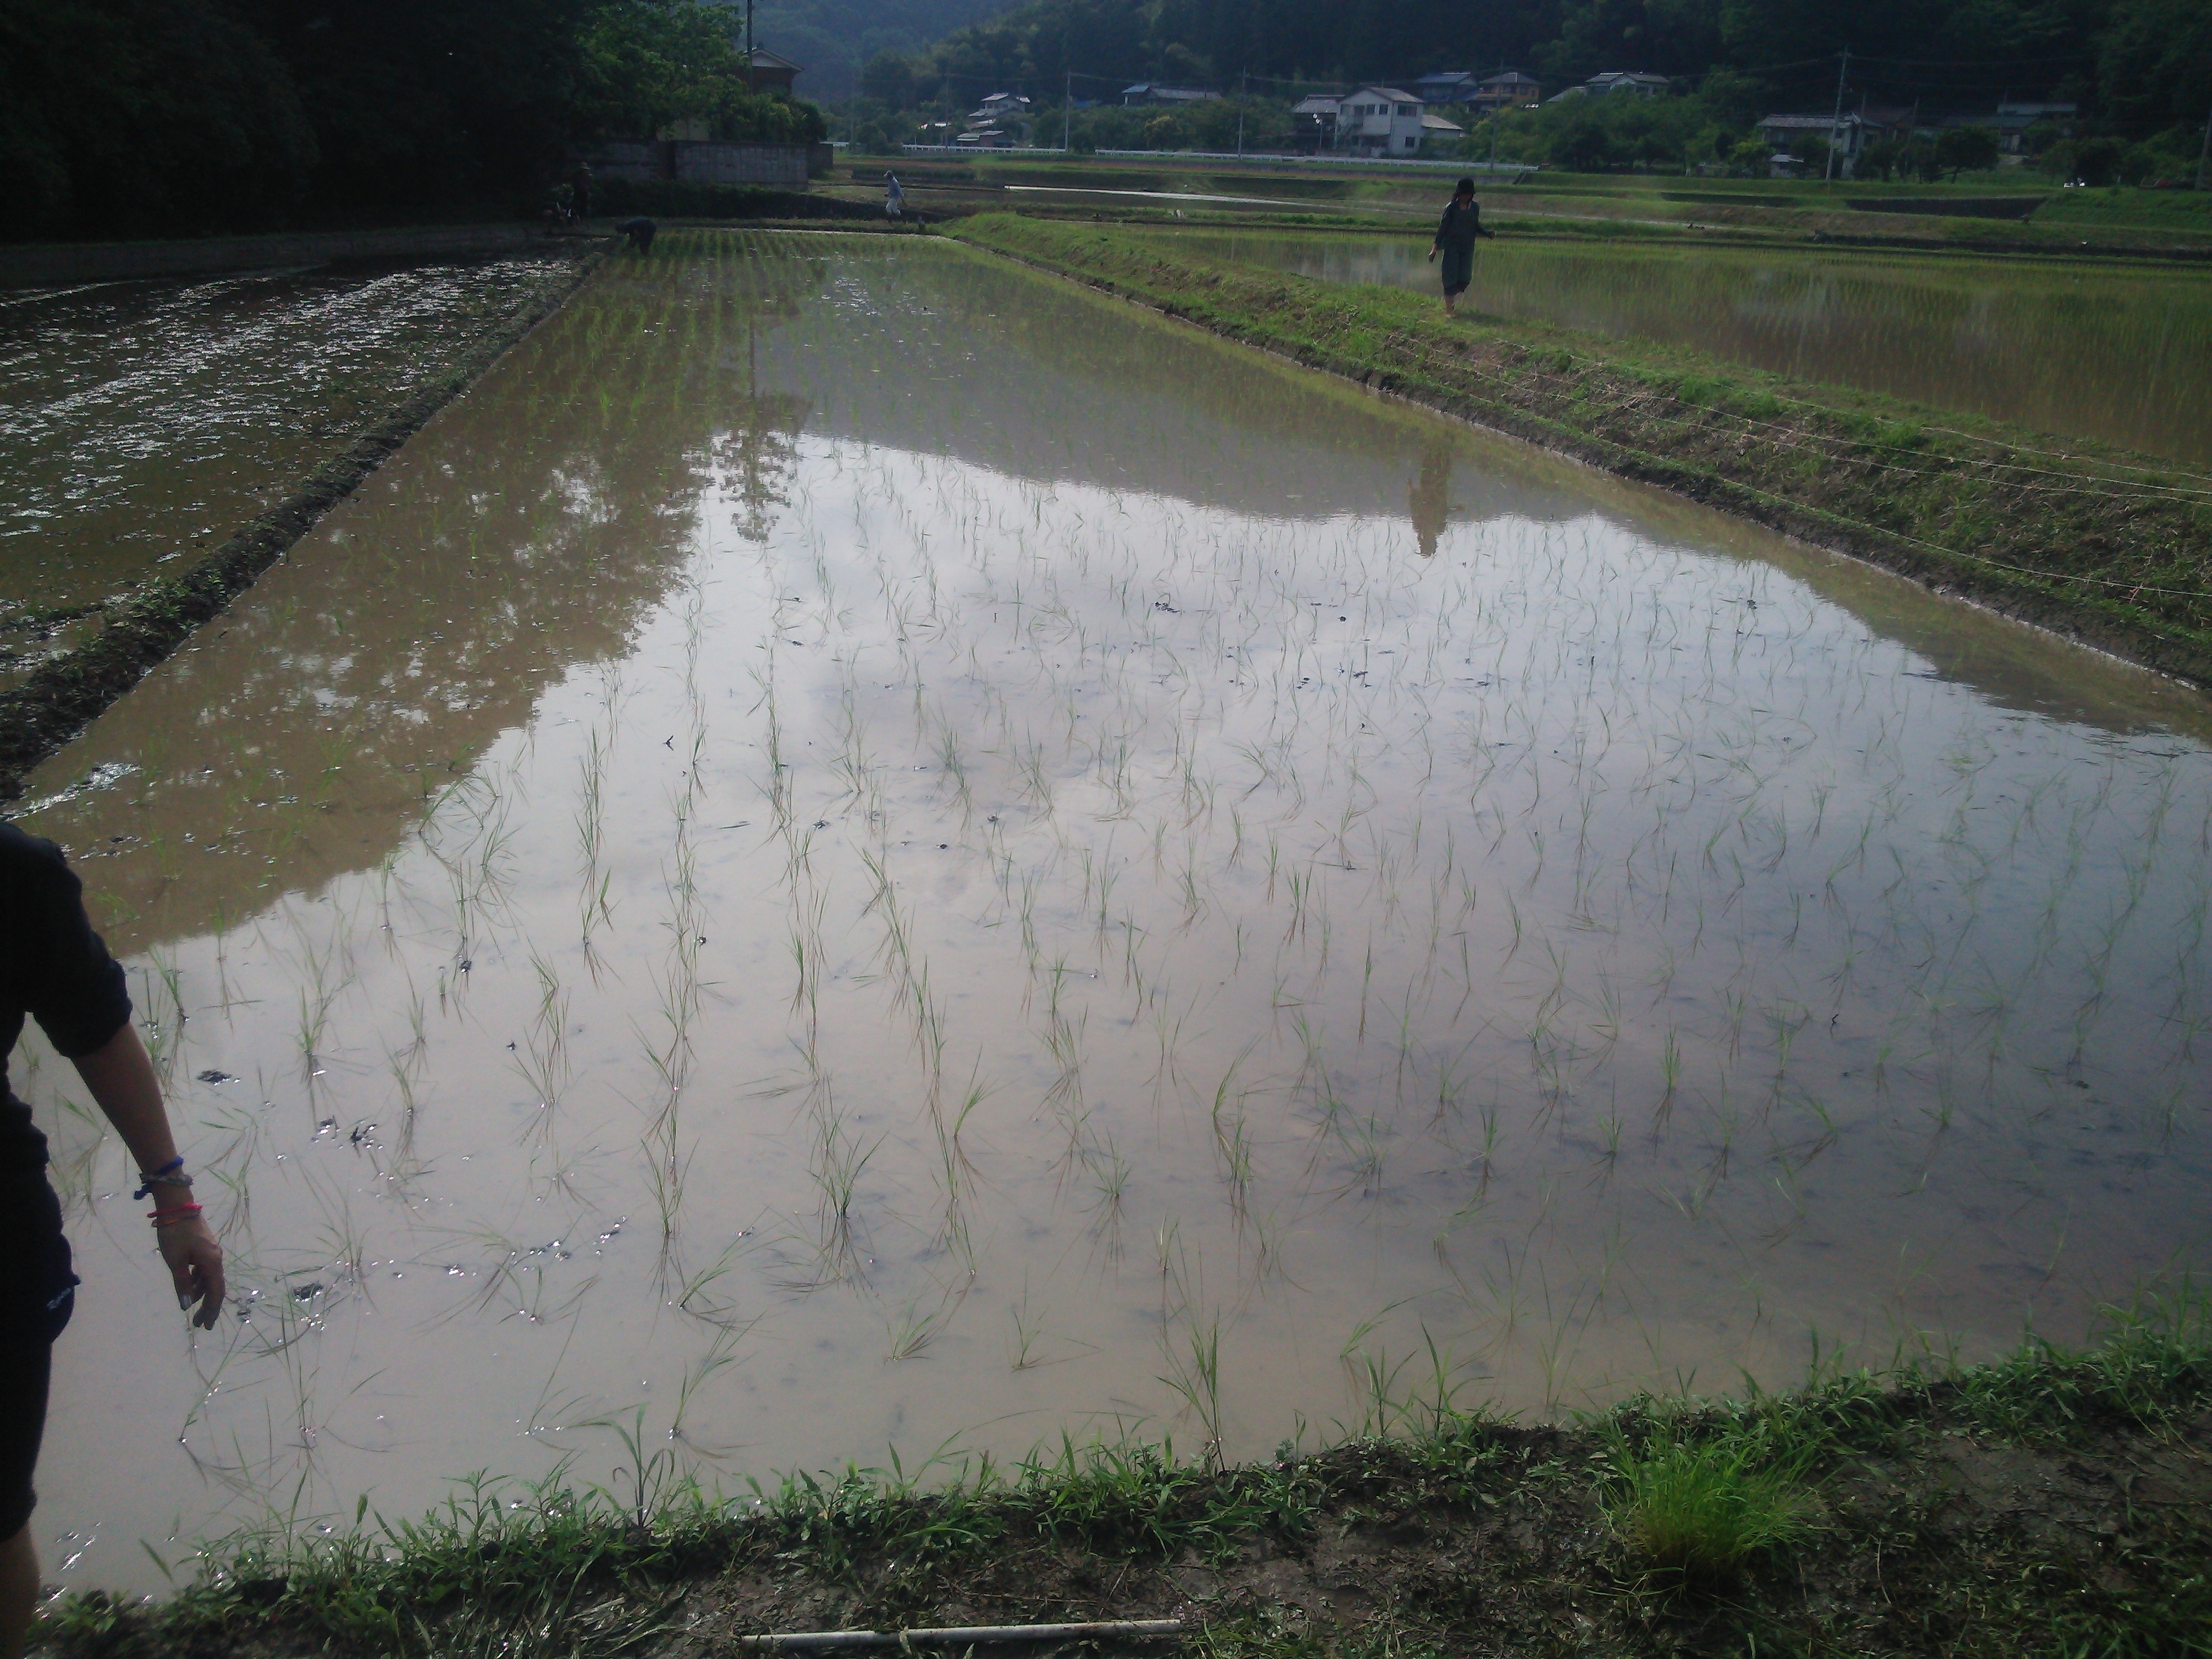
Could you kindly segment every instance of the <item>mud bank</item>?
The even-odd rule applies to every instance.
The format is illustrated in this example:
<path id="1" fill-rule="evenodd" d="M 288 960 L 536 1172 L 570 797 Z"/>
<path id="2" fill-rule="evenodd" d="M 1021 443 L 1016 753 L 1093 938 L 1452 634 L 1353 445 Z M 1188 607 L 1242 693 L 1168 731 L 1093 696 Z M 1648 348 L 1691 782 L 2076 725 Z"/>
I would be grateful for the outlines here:
<path id="1" fill-rule="evenodd" d="M 439 368 L 363 423 L 346 448 L 318 465 L 284 498 L 248 521 L 179 574 L 154 580 L 106 613 L 105 627 L 82 643 L 47 660 L 0 696 L 0 802 L 20 795 L 23 775 L 66 743 L 289 550 L 334 505 L 349 494 L 411 435 L 510 348 L 565 303 L 605 255 L 592 251 L 536 288 L 520 307 L 466 343 Z"/>
<path id="2" fill-rule="evenodd" d="M 693 1656 L 733 1652 L 745 1632 L 1180 1617 L 1188 1635 L 1144 1649 L 1230 1659 L 1493 1654 L 1620 1656 L 1771 1652 L 1999 1656 L 2200 1653 L 2211 1616 L 2212 1362 L 2200 1315 L 2169 1315 L 2073 1355 L 2032 1345 L 1998 1364 L 1954 1373 L 1832 1376 L 1799 1392 L 1728 1402 L 1641 1399 L 1571 1427 L 1524 1427 L 1455 1407 L 1449 1395 L 1382 1397 L 1358 1438 L 1315 1454 L 1287 1443 L 1265 1465 L 1218 1470 L 1159 1446 L 1063 1444 L 1010 1468 L 847 1469 L 726 1500 L 666 1480 L 665 1460 L 641 1447 L 635 1487 L 611 1493 L 465 1480 L 445 1511 L 411 1524 L 368 1517 L 336 1536 L 233 1540 L 195 1586 L 160 1605 L 79 1596 L 49 1605 L 37 1650 L 58 1656 L 527 1653 Z M 1756 1516 L 1772 1522 L 1763 1542 L 1726 1555 Z"/>

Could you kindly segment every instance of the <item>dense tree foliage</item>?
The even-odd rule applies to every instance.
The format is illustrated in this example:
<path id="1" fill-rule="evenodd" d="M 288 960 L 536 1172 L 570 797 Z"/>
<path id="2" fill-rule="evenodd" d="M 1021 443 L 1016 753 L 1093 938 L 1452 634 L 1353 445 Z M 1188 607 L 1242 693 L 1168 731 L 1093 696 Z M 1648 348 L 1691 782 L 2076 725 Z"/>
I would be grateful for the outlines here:
<path id="1" fill-rule="evenodd" d="M 1991 108 L 2001 98 L 2063 100 L 2081 105 L 2087 128 L 2134 142 L 2202 125 L 2212 104 L 2212 0 L 1867 0 L 1841 7 L 1828 0 L 1036 0 L 953 33 L 920 54 L 879 54 L 866 66 L 862 90 L 874 116 L 931 103 L 949 106 L 1005 86 L 1055 99 L 1073 73 L 1079 96 L 1111 98 L 1120 83 L 1144 79 L 1188 80 L 1281 97 L 1302 85 L 1412 77 L 1431 69 L 1524 69 L 1556 90 L 1609 69 L 1673 76 L 1680 109 L 1631 111 L 1622 99 L 1518 134 L 1523 149 L 1540 134 L 1542 158 L 1594 166 L 1728 154 L 1766 110 L 1827 111 L 1838 94 L 1839 53 L 1853 54 L 1841 88 L 1845 102 L 1919 108 L 1925 118 Z"/>
<path id="2" fill-rule="evenodd" d="M 649 133 L 674 118 L 702 118 L 722 137 L 787 142 L 821 136 L 821 118 L 811 107 L 745 91 L 732 9 L 693 0 L 0 0 L 0 209 L 9 236 L 189 234 L 273 224 L 525 205 L 558 170 L 565 143 L 617 133 Z"/>
<path id="3" fill-rule="evenodd" d="M 856 91 L 865 64 L 878 55 L 915 53 L 952 31 L 1006 10 L 1010 0 L 757 0 L 756 20 L 759 44 L 805 67 L 804 86 L 811 96 L 842 100 Z"/>

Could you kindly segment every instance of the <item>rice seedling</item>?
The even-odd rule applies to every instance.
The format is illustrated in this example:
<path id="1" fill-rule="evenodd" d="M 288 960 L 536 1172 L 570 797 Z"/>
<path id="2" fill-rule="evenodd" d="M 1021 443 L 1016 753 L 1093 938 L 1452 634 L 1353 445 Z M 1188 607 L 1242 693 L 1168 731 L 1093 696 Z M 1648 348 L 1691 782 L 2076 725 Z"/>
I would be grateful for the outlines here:
<path id="1" fill-rule="evenodd" d="M 1648 1351 L 1655 1376 L 1735 1361 L 1725 1324 L 1770 1366 L 1808 1285 L 1910 1329 L 1960 1307 L 1966 1262 L 1875 1267 L 1807 1254 L 1838 1224 L 1926 1237 L 1957 1222 L 1972 1170 L 2017 1193 L 2042 1267 L 2056 1190 L 2074 1195 L 2068 1255 L 2129 1252 L 2188 1212 L 2179 1176 L 2200 1146 L 2212 783 L 2179 715 L 2034 713 L 2097 702 L 2005 647 L 2033 696 L 1997 697 L 1947 659 L 1936 678 L 1851 589 L 1607 497 L 1529 514 L 1488 450 L 1452 447 L 1498 508 L 1454 506 L 1433 562 L 1412 563 L 1390 511 L 1415 416 L 1328 404 L 1327 465 L 1290 475 L 1240 409 L 1296 412 L 1308 393 L 1208 358 L 1210 415 L 1133 348 L 1124 392 L 1158 430 L 1109 432 L 1118 473 L 985 463 L 960 420 L 917 450 L 870 398 L 872 329 L 902 318 L 899 356 L 960 387 L 978 338 L 1045 386 L 1092 371 L 1054 355 L 1112 320 L 990 333 L 1049 296 L 795 239 L 686 233 L 586 303 L 512 406 L 574 470 L 537 474 L 497 449 L 393 462 L 412 496 L 363 500 L 390 580 L 349 562 L 354 603 L 394 606 L 348 647 L 380 663 L 386 626 L 470 709 L 425 706 L 404 744 L 356 714 L 258 732 L 233 775 L 255 858 L 111 841 L 224 756 L 140 757 L 131 787 L 51 809 L 112 893 L 141 1006 L 198 1138 L 227 1141 L 224 1227 L 241 1255 L 313 1261 L 325 1292 L 253 1319 L 322 1368 L 264 1444 L 247 1417 L 277 1355 L 242 1356 L 191 1431 L 264 1486 L 297 1474 L 284 1445 L 316 1427 L 324 1468 L 366 1480 L 329 1407 L 368 1368 L 349 1308 L 375 1287 L 394 1364 L 434 1329 L 504 1421 L 581 1423 L 568 1376 L 506 1397 L 507 1338 L 575 1311 L 649 1393 L 682 1460 L 579 1452 L 627 1507 L 728 1448 L 737 1368 L 722 1338 L 772 1305 L 793 1401 L 755 1455 L 831 1443 L 855 1404 L 906 1412 L 932 1437 L 961 1426 L 916 1367 L 842 1393 L 831 1353 L 951 1354 L 945 1292 L 1020 1266 L 1032 1291 L 999 1329 L 1030 1408 L 1071 1420 L 1111 1372 L 1117 1411 L 1181 1410 L 1218 1455 L 1220 1345 L 1269 1367 L 1269 1397 L 1308 1407 L 1357 1373 L 1349 1419 L 1425 1433 L 1468 1399 L 1444 1339 L 1315 1364 L 1297 1329 L 1409 1297 L 1464 1306 L 1498 1401 L 1533 1412 L 1626 1382 L 1613 1354 Z M 99 1140 L 48 1060 L 35 1079 L 73 1206 L 112 1189 Z M 1141 1318 L 1170 1333 L 1168 1362 L 1055 1367 L 1074 1340 Z M 336 662 L 306 603 L 251 617 L 277 661 Z M 366 1194 L 342 1243 L 302 1184 L 336 1155 Z M 2057 1180 L 2072 1158 L 2128 1160 L 2128 1205 Z M 527 553 L 528 590 L 447 587 L 454 571 Z M 1690 1270 L 1748 1242 L 1774 1259 L 1754 1283 Z M 336 815 L 374 842 L 356 871 L 319 860 Z M 1981 625 L 1893 594 L 1928 639 Z M 1058 404 L 1029 413 L 1035 436 L 1086 455 Z M 1122 1231 L 1152 1234 L 1159 1282 L 1118 1261 Z M 537 1107 L 522 1137 L 483 1132 L 501 1103 Z M 407 817 L 379 829 L 376 777 L 397 777 Z M 2076 1316 L 2063 1275 L 2038 1292 L 2039 1317 Z M 304 1090 L 319 1139 L 286 1136 Z M 661 1253 L 629 1247 L 657 1213 Z"/>

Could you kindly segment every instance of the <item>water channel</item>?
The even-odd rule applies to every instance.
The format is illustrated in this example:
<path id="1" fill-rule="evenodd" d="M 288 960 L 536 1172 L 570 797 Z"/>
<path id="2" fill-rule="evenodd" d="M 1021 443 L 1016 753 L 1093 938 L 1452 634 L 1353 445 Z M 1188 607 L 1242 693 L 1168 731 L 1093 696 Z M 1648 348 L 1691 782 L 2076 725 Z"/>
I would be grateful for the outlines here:
<path id="1" fill-rule="evenodd" d="M 1481 243 L 1468 304 L 1480 312 L 1694 346 L 1734 362 L 1997 417 L 2058 435 L 2091 439 L 2203 468 L 2212 459 L 2212 276 L 2193 270 L 2029 259 L 1996 260 L 1613 243 L 1600 246 L 1503 236 Z M 1177 231 L 1177 247 L 1332 282 L 1437 289 L 1427 238 Z"/>
<path id="2" fill-rule="evenodd" d="M 1293 371 L 957 247 L 910 240 L 691 233 L 612 268 L 429 426 L 221 621 L 35 776 L 21 821 L 70 847 L 118 952 L 232 1255 L 240 1305 L 206 1337 L 183 1332 L 118 1154 L 50 1054 L 27 1066 L 87 1284 L 58 1354 L 37 1535 L 63 1583 L 154 1591 L 214 1533 L 419 1511 L 468 1471 L 634 1487 L 640 1462 L 740 1493 L 748 1474 L 1134 1435 L 1243 1456 L 1389 1420 L 1417 1395 L 1539 1415 L 1655 1388 L 1790 1382 L 1822 1356 L 1986 1355 L 2034 1328 L 2079 1337 L 2098 1304 L 2206 1265 L 2212 762 L 2202 699 L 1875 573 Z"/>

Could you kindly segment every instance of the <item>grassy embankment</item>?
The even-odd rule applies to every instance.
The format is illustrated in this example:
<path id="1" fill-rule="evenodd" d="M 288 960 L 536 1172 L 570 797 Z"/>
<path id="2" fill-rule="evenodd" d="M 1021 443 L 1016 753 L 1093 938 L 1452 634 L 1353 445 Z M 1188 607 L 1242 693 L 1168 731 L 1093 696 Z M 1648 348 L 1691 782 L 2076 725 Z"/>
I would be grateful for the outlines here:
<path id="1" fill-rule="evenodd" d="M 2006 1361 L 1954 1373 L 1828 1374 L 1799 1392 L 1722 1402 L 1644 1398 L 1570 1427 L 1522 1427 L 1456 1407 L 1448 1385 L 1394 1398 L 1386 1376 L 1352 1437 L 1333 1449 L 1223 1470 L 1139 1446 L 1074 1446 L 1008 1468 L 977 1463 L 798 1479 L 731 1504 L 676 1478 L 670 1456 L 632 1445 L 635 1477 L 617 1492 L 467 1482 L 443 1512 L 410 1524 L 359 1516 L 355 1531 L 234 1541 L 195 1585 L 152 1607 L 72 1597 L 48 1609 L 39 1641 L 65 1659 L 159 1655 L 599 1656 L 730 1653 L 739 1632 L 1181 1615 L 1193 1635 L 1153 1650 L 1222 1659 L 1410 1659 L 1491 1652 L 1597 1658 L 1687 1654 L 1936 1655 L 1971 1659 L 2212 1654 L 2212 1334 L 2201 1299 L 2116 1322 L 2100 1345 L 2072 1355 L 2031 1343 Z"/>
<path id="2" fill-rule="evenodd" d="M 1935 252 L 2200 258 L 2212 256 L 2212 193 L 2125 190 L 2060 191 L 2038 175 L 2013 171 L 1952 184 L 1702 179 L 1675 176 L 1544 173 L 1482 179 L 1482 195 L 1491 222 L 1520 234 L 1573 238 L 1714 240 L 1760 246 L 1817 241 Z M 1343 231 L 1400 228 L 1434 216 L 1449 176 L 1291 166 L 1226 167 L 1199 158 L 1164 155 L 1152 162 L 1127 157 L 974 158 L 957 166 L 926 160 L 899 168 L 918 206 L 939 215 L 1015 208 L 1042 216 L 1279 224 Z M 830 194 L 878 200 L 882 171 L 893 161 L 860 156 L 824 181 Z M 1042 194 L 1036 191 L 1140 191 L 1255 198 L 1175 206 L 1139 198 Z"/>
<path id="3" fill-rule="evenodd" d="M 952 228 L 961 239 L 1098 287 L 1214 331 L 1856 556 L 2196 683 L 2212 686 L 2212 481 L 2152 459 L 2057 439 L 1972 416 L 1733 366 L 1690 349 L 1468 314 L 1447 320 L 1434 300 L 1401 289 L 1334 286 L 1289 275 L 1214 264 L 1127 231 L 988 214 Z"/>

